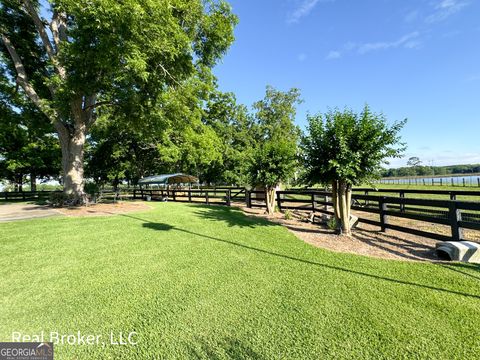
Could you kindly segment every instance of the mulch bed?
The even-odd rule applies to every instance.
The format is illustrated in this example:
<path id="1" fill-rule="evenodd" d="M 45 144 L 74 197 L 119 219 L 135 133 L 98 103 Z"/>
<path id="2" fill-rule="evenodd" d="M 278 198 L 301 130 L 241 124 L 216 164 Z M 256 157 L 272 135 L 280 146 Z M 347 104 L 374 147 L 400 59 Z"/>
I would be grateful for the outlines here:
<path id="1" fill-rule="evenodd" d="M 349 253 L 387 259 L 419 261 L 440 261 L 434 251 L 437 241 L 435 240 L 390 230 L 384 233 L 381 232 L 378 227 L 360 223 L 356 229 L 352 230 L 352 237 L 341 236 L 336 234 L 325 225 L 308 222 L 308 213 L 293 213 L 294 219 L 286 220 L 284 214 L 280 213 L 270 216 L 266 215 L 264 209 L 258 208 L 250 208 L 242 207 L 242 210 L 248 215 L 261 217 L 284 226 L 302 240 L 314 246 L 334 251 Z"/>

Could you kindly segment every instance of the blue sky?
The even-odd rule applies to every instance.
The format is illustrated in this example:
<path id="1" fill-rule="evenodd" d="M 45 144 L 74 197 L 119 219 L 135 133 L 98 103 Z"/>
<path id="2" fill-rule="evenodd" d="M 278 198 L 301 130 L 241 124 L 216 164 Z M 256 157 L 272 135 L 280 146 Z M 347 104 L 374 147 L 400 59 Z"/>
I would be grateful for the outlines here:
<path id="1" fill-rule="evenodd" d="M 267 83 L 283 91 L 295 86 L 301 89 L 304 102 L 298 109 L 297 122 L 303 129 L 307 113 L 325 112 L 329 107 L 351 107 L 359 111 L 366 102 L 376 111 L 384 113 L 390 121 L 408 118 L 408 122 L 402 133 L 403 140 L 407 142 L 408 148 L 404 158 L 392 160 L 391 166 L 403 166 L 410 156 L 418 156 L 427 164 L 442 165 L 480 162 L 480 0 L 292 0 L 230 0 L 235 13 L 240 17 L 240 23 L 236 29 L 236 40 L 229 52 L 215 70 L 221 90 L 234 92 L 239 102 L 249 105 L 262 98 Z"/>

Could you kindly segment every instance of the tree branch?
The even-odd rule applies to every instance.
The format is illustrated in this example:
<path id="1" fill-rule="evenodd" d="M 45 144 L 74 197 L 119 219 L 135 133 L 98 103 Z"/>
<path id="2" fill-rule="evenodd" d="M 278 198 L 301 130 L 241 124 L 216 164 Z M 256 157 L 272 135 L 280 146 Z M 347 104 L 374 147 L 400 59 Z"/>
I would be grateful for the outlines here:
<path id="1" fill-rule="evenodd" d="M 68 137 L 68 130 L 66 127 L 57 117 L 56 111 L 49 106 L 44 100 L 39 97 L 33 86 L 29 83 L 25 69 L 21 60 L 14 46 L 12 45 L 10 39 L 5 34 L 1 33 L 1 38 L 11 57 L 17 74 L 16 83 L 20 85 L 30 99 L 46 116 L 53 124 L 60 136 Z"/>
<path id="2" fill-rule="evenodd" d="M 49 57 L 62 79 L 66 78 L 65 77 L 65 70 L 58 62 L 55 51 L 51 43 L 43 23 L 38 14 L 35 8 L 30 0 L 23 0 L 24 5 L 27 12 L 33 20 L 33 21 L 42 41 L 43 44 Z"/>
<path id="3" fill-rule="evenodd" d="M 2 33 L 1 38 L 11 57 L 17 74 L 16 83 L 21 86 L 27 95 L 30 99 L 47 117 L 53 121 L 57 120 L 53 117 L 54 110 L 48 105 L 40 98 L 35 90 L 28 80 L 26 72 L 22 62 L 15 48 L 11 43 L 10 39 L 6 35 Z"/>
<path id="4" fill-rule="evenodd" d="M 86 110 L 94 109 L 101 106 L 109 105 L 114 106 L 114 105 L 118 105 L 117 103 L 110 101 L 99 101 L 101 102 L 90 103 L 92 104 L 87 104 L 84 110 L 88 111 Z"/>
<path id="5" fill-rule="evenodd" d="M 57 53 L 58 53 L 61 41 L 66 41 L 67 38 L 66 33 L 66 14 L 62 12 L 58 12 L 55 8 L 54 10 L 50 27 L 52 32 L 53 38 Z"/>

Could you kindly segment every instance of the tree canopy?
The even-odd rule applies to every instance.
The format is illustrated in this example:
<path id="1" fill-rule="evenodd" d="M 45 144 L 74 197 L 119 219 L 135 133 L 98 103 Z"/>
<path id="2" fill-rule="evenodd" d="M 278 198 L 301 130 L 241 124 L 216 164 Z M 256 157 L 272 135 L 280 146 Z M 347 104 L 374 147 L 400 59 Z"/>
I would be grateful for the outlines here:
<path id="1" fill-rule="evenodd" d="M 406 147 L 400 141 L 399 133 L 407 120 L 397 122 L 389 126 L 384 115 L 373 113 L 367 104 L 360 113 L 356 113 L 352 110 L 348 109 L 343 110 L 335 109 L 323 114 L 312 115 L 308 116 L 308 123 L 307 132 L 302 140 L 303 160 L 305 171 L 305 182 L 310 183 L 317 183 L 328 184 L 332 186 L 335 214 L 342 224 L 341 230 L 348 235 L 350 231 L 350 213 L 351 189 L 353 185 L 359 185 L 373 180 L 381 176 L 382 168 L 388 158 L 399 157 Z"/>
<path id="2" fill-rule="evenodd" d="M 286 92 L 280 91 L 268 86 L 264 99 L 254 103 L 256 125 L 258 126 L 258 138 L 250 160 L 249 172 L 250 176 L 250 183 L 254 186 L 262 186 L 266 192 L 267 213 L 274 213 L 275 203 L 275 188 L 283 182 L 287 181 L 294 173 L 296 164 L 298 143 L 300 132 L 299 128 L 295 125 L 296 105 L 301 102 L 299 90 L 294 88 Z"/>
<path id="3" fill-rule="evenodd" d="M 131 0 L 119 2 L 115 0 L 60 0 L 43 3 L 32 0 L 5 0 L 0 7 L 0 32 L 3 45 L 1 49 L 1 76 L 11 82 L 15 79 L 22 92 L 53 124 L 60 140 L 65 192 L 71 194 L 81 202 L 84 198 L 84 186 L 83 161 L 86 136 L 102 113 L 103 108 L 115 108 L 107 111 L 131 121 L 139 117 L 155 121 L 165 94 L 188 85 L 192 76 L 208 80 L 211 69 L 225 52 L 233 41 L 233 29 L 238 20 L 225 1 L 179 0 Z M 42 13 L 51 13 L 51 19 L 41 19 Z M 41 5 L 48 7 L 40 12 Z"/>

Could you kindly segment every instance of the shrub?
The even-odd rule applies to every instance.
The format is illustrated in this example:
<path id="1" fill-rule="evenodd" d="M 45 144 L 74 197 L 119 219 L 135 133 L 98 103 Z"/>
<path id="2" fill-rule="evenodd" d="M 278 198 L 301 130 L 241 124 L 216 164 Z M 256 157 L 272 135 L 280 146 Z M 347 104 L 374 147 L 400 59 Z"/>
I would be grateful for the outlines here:
<path id="1" fill-rule="evenodd" d="M 338 223 L 337 219 L 333 216 L 328 220 L 327 224 L 328 228 L 332 230 L 337 230 L 339 224 Z"/>
<path id="2" fill-rule="evenodd" d="M 285 220 L 289 220 L 293 219 L 293 215 L 291 210 L 287 209 L 286 211 L 285 209 L 284 216 Z"/>

